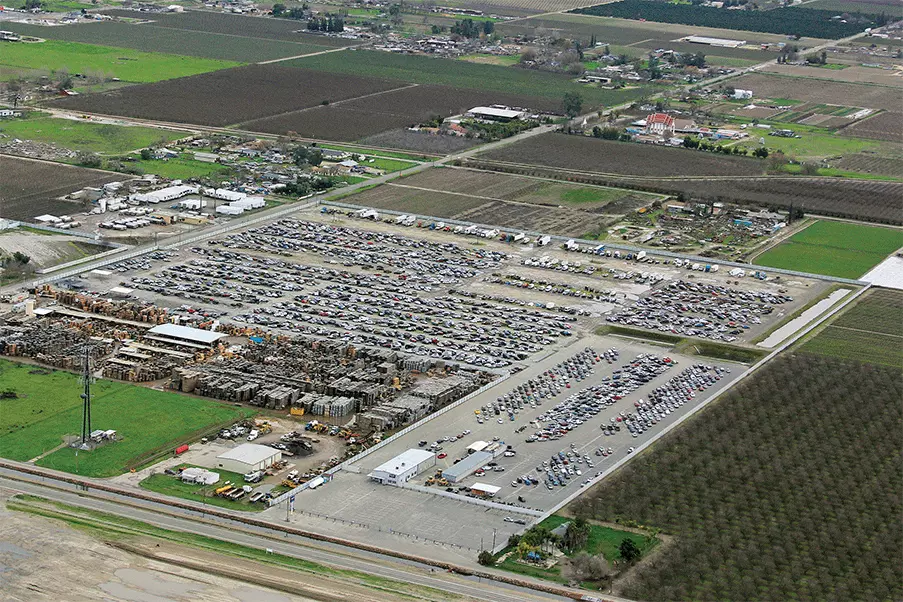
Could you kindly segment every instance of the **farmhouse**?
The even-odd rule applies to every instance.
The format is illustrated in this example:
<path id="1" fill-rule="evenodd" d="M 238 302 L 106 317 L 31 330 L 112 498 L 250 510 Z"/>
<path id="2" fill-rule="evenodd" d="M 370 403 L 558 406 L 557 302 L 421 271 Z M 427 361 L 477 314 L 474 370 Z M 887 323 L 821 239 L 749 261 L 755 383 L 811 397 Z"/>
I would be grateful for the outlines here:
<path id="1" fill-rule="evenodd" d="M 217 456 L 217 467 L 230 471 L 244 474 L 259 470 L 264 470 L 277 462 L 281 460 L 281 451 L 270 447 L 251 443 L 245 443 Z"/>
<path id="2" fill-rule="evenodd" d="M 650 115 L 646 118 L 645 131 L 646 135 L 651 135 L 672 138 L 675 132 L 675 121 L 673 117 L 664 113 L 655 113 Z"/>
<path id="3" fill-rule="evenodd" d="M 434 453 L 417 449 L 409 449 L 390 460 L 376 467 L 368 476 L 372 479 L 382 484 L 396 485 L 403 484 L 421 472 L 436 465 L 436 458 Z"/>

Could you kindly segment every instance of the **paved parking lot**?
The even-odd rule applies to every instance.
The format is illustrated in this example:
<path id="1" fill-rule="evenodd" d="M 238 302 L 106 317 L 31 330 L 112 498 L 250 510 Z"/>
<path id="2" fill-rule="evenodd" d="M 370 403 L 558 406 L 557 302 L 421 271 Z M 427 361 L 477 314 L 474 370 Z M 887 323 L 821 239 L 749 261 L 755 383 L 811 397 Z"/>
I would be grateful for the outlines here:
<path id="1" fill-rule="evenodd" d="M 363 459 L 359 464 L 363 474 L 407 449 L 416 448 L 421 440 L 432 442 L 471 430 L 470 434 L 454 442 L 443 442 L 441 451 L 446 457 L 437 461 L 437 468 L 452 466 L 456 458 L 467 456 L 466 448 L 476 441 L 492 441 L 495 437 L 514 448 L 515 457 L 498 457 L 494 461 L 505 468 L 505 472 L 488 472 L 479 478 L 471 476 L 453 487 L 479 482 L 503 487 L 495 499 L 504 502 L 516 502 L 519 496 L 524 497 L 526 507 L 544 510 L 550 508 L 579 488 L 583 480 L 599 472 L 625 455 L 629 447 L 635 446 L 680 417 L 691 405 L 687 404 L 666 416 L 649 430 L 635 438 L 624 428 L 614 435 L 606 436 L 600 427 L 621 412 L 635 410 L 634 401 L 648 398 L 651 391 L 679 374 L 684 368 L 696 363 L 728 367 L 731 371 L 723 376 L 716 386 L 695 394 L 694 404 L 715 393 L 741 374 L 746 368 L 741 365 L 715 362 L 674 354 L 661 347 L 630 342 L 613 337 L 589 336 L 576 341 L 501 384 L 434 420 L 427 423 Z M 598 384 L 640 354 L 650 354 L 673 359 L 675 365 L 611 406 L 602 408 L 599 414 L 557 440 L 528 443 L 524 440 L 535 430 L 530 424 L 533 419 L 571 395 Z M 613 347 L 619 351 L 620 358 L 611 364 L 603 361 L 595 365 L 594 372 L 580 382 L 570 380 L 571 388 L 562 388 L 562 393 L 544 401 L 534 409 L 528 406 L 517 414 L 513 423 L 503 414 L 478 424 L 474 411 L 581 351 L 586 347 L 602 352 Z M 569 480 L 567 485 L 548 490 L 544 485 L 511 487 L 511 481 L 525 475 L 538 476 L 536 468 L 553 455 L 570 449 L 589 456 L 595 466 L 591 469 L 578 465 L 584 475 Z M 593 453 L 601 446 L 612 448 L 613 453 L 604 459 Z M 421 485 L 429 473 L 416 480 Z M 524 426 L 528 426 L 521 434 L 514 431 Z"/>
<path id="2" fill-rule="evenodd" d="M 691 407 L 722 389 L 745 371 L 745 366 L 721 362 L 716 365 L 729 369 L 714 385 L 703 392 L 696 391 L 693 400 L 673 411 L 644 433 L 635 437 L 625 428 L 613 435 L 606 436 L 600 426 L 609 424 L 612 417 L 635 410 L 634 401 L 649 399 L 652 390 L 679 376 L 684 369 L 698 363 L 714 366 L 714 362 L 673 354 L 661 346 L 631 342 L 614 337 L 587 336 L 557 350 L 506 381 L 392 442 L 346 470 L 338 472 L 332 482 L 314 491 L 303 492 L 296 500 L 296 508 L 311 513 L 364 524 L 371 530 L 386 532 L 391 529 L 401 534 L 477 550 L 481 541 L 488 547 L 495 528 L 498 543 L 524 527 L 504 518 L 533 520 L 522 514 L 487 508 L 469 502 L 375 483 L 366 477 L 373 468 L 425 440 L 430 442 L 472 431 L 462 439 L 442 443 L 442 451 L 447 457 L 437 461 L 437 469 L 451 466 L 456 458 L 465 456 L 467 446 L 477 440 L 492 441 L 496 436 L 517 451 L 514 457 L 499 457 L 494 461 L 505 468 L 505 472 L 488 472 L 480 477 L 470 476 L 452 488 L 479 482 L 502 487 L 494 501 L 540 510 L 550 509 L 580 488 L 583 480 L 606 469 L 625 456 L 629 447 L 638 445 L 677 420 Z M 640 354 L 653 354 L 659 358 L 670 357 L 674 365 L 555 441 L 526 443 L 525 439 L 536 429 L 529 426 L 521 433 L 514 432 L 568 397 L 600 384 Z M 610 364 L 603 360 L 581 381 L 571 380 L 571 388 L 563 387 L 561 394 L 518 412 L 513 423 L 504 414 L 501 425 L 495 416 L 479 425 L 473 410 L 480 408 L 587 348 L 602 352 L 610 348 L 617 348 L 620 358 Z M 512 488 L 511 481 L 522 475 L 537 475 L 536 467 L 558 452 L 572 450 L 590 456 L 595 468 L 587 469 L 586 463 L 575 465 L 584 473 L 550 490 L 543 484 L 528 486 L 521 483 Z M 594 451 L 603 446 L 612 449 L 613 454 L 604 458 L 595 455 Z M 433 471 L 427 471 L 411 482 L 420 486 Z M 279 508 L 268 511 L 278 516 Z"/>

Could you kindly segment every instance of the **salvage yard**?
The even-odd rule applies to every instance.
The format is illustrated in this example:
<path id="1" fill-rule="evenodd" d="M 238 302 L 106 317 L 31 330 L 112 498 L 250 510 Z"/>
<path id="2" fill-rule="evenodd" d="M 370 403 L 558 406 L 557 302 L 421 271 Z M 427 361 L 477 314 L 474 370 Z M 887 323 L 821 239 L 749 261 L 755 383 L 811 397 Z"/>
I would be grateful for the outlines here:
<path id="1" fill-rule="evenodd" d="M 557 349 L 555 353 L 545 356 L 508 380 L 401 437 L 347 469 L 339 472 L 327 486 L 300 494 L 298 504 L 307 512 L 362 523 L 365 527 L 422 533 L 421 537 L 477 549 L 481 536 L 487 548 L 496 530 L 496 543 L 500 544 L 521 527 L 517 523 L 505 520 L 505 516 L 532 522 L 533 516 L 520 513 L 517 507 L 542 510 L 549 509 L 582 487 L 582 482 L 605 472 L 628 454 L 628 450 L 680 418 L 682 414 L 743 373 L 744 366 L 733 363 L 714 388 L 698 393 L 692 401 L 665 416 L 646 433 L 633 437 L 626 427 L 608 436 L 599 428 L 600 424 L 613 424 L 609 419 L 635 409 L 634 402 L 647 397 L 652 389 L 667 382 L 700 359 L 676 354 L 665 348 L 613 338 L 591 336 Z M 455 459 L 467 456 L 466 447 L 477 441 L 493 441 L 497 439 L 504 449 L 510 445 L 516 453 L 513 457 L 498 457 L 493 461 L 505 471 L 490 470 L 481 476 L 471 476 L 451 486 L 456 496 L 437 495 L 444 487 L 405 490 L 372 482 L 366 476 L 372 469 L 408 449 L 418 448 L 419 441 L 440 442 L 440 453 L 448 456 L 437 460 L 436 470 L 452 467 Z M 607 407 L 602 407 L 598 415 L 557 440 L 525 444 L 524 438 L 533 432 L 530 422 L 570 396 L 610 381 L 614 371 L 631 362 L 638 354 L 652 354 L 659 358 L 668 357 L 677 364 Z M 526 383 L 542 381 L 543 374 L 589 347 L 600 354 L 613 347 L 621 354 L 609 364 L 603 360 L 579 380 L 569 379 L 570 387 L 561 386 L 561 393 L 520 410 L 512 422 L 504 412 L 500 418 L 492 413 L 480 424 L 474 412 Z M 590 469 L 584 461 L 576 465 L 585 474 L 561 479 L 562 485 L 547 487 L 543 482 L 547 477 L 535 469 L 560 451 L 572 451 L 589 456 L 595 467 Z M 502 489 L 491 500 L 512 506 L 511 511 L 489 510 L 473 503 L 459 487 L 471 486 L 475 481 L 498 486 Z M 422 488 L 426 479 L 436 471 L 431 468 L 410 482 Z M 381 512 L 378 519 L 371 509 L 406 507 L 406 512 Z M 516 480 L 531 474 L 539 479 L 538 484 L 527 485 Z M 601 446 L 606 450 L 606 457 L 594 453 Z M 277 517 L 279 509 L 267 512 Z M 453 436 L 457 441 L 443 441 Z"/>

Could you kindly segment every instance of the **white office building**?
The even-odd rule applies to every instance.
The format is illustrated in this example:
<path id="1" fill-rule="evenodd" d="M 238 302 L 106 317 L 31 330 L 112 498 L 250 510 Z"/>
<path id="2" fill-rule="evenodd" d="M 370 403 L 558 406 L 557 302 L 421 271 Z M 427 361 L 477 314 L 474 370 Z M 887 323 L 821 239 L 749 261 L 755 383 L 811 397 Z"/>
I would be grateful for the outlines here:
<path id="1" fill-rule="evenodd" d="M 395 485 L 403 484 L 420 473 L 436 465 L 436 458 L 434 453 L 417 449 L 409 449 L 390 460 L 375 468 L 368 476 L 372 479 L 382 484 Z"/>

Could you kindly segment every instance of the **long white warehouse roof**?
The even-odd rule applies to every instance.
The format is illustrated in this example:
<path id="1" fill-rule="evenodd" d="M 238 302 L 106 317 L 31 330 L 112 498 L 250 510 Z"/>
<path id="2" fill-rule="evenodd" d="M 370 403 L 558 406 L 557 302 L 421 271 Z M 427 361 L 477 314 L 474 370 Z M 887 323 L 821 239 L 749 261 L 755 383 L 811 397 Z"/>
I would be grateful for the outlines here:
<path id="1" fill-rule="evenodd" d="M 391 475 L 399 475 L 416 466 L 428 460 L 434 456 L 432 452 L 416 449 L 409 449 L 388 461 L 376 467 L 372 472 L 384 472 Z"/>
<path id="2" fill-rule="evenodd" d="M 485 115 L 502 118 L 515 119 L 523 115 L 523 112 L 509 109 L 503 109 L 492 107 L 479 106 L 473 108 L 467 112 L 474 114 Z"/>
<path id="3" fill-rule="evenodd" d="M 167 323 L 156 326 L 150 329 L 147 333 L 151 334 L 170 337 L 192 341 L 200 343 L 210 344 L 226 336 L 225 334 L 196 328 Z"/>
<path id="4" fill-rule="evenodd" d="M 244 443 L 226 452 L 217 456 L 217 459 L 234 460 L 250 464 L 256 464 L 266 460 L 280 453 L 279 450 L 266 446 L 250 443 Z"/>
<path id="5" fill-rule="evenodd" d="M 501 487 L 496 486 L 482 483 L 474 483 L 470 490 L 474 490 L 487 493 L 493 495 L 497 493 L 501 490 Z"/>

